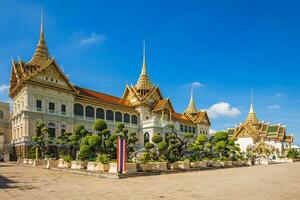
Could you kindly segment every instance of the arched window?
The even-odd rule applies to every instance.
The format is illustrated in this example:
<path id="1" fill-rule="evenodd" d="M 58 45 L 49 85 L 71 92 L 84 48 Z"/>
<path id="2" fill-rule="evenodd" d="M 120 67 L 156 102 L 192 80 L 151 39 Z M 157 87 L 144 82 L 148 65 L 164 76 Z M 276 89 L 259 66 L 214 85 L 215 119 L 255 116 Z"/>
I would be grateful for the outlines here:
<path id="1" fill-rule="evenodd" d="M 80 104 L 76 103 L 75 105 L 74 103 L 74 115 L 79 116 L 83 116 L 83 106 Z"/>
<path id="2" fill-rule="evenodd" d="M 89 118 L 94 118 L 95 114 L 94 112 L 94 108 L 91 106 L 86 106 L 85 111 L 85 116 Z"/>
<path id="3" fill-rule="evenodd" d="M 56 127 L 55 123 L 52 123 L 52 122 L 48 124 L 48 137 L 53 138 L 55 138 L 56 134 Z"/>
<path id="4" fill-rule="evenodd" d="M 122 122 L 123 121 L 122 118 L 122 113 L 120 112 L 116 112 L 115 115 L 115 120 L 118 122 Z"/>
<path id="5" fill-rule="evenodd" d="M 99 119 L 104 119 L 104 109 L 100 108 L 97 108 L 96 111 L 96 118 Z"/>
<path id="6" fill-rule="evenodd" d="M 184 128 L 184 132 L 187 132 L 188 130 L 188 128 L 185 124 Z"/>
<path id="7" fill-rule="evenodd" d="M 193 134 L 194 133 L 196 133 L 196 128 L 194 126 L 192 129 Z"/>
<path id="8" fill-rule="evenodd" d="M 144 145 L 150 141 L 150 135 L 147 131 L 145 134 L 144 132 Z"/>
<path id="9" fill-rule="evenodd" d="M 114 121 L 114 115 L 112 110 L 107 110 L 106 113 L 106 120 L 109 120 Z"/>
<path id="10" fill-rule="evenodd" d="M 124 123 L 130 123 L 130 115 L 127 113 L 125 113 L 124 116 Z"/>
<path id="11" fill-rule="evenodd" d="M 4 117 L 3 111 L 1 109 L 0 111 L 0 119 L 3 119 Z"/>
<path id="12" fill-rule="evenodd" d="M 190 134 L 192 131 L 192 130 L 191 126 L 187 127 L 189 128 L 188 131 Z"/>
<path id="13" fill-rule="evenodd" d="M 132 125 L 133 124 L 137 124 L 138 123 L 137 120 L 137 116 L 136 115 L 132 115 L 131 118 Z"/>

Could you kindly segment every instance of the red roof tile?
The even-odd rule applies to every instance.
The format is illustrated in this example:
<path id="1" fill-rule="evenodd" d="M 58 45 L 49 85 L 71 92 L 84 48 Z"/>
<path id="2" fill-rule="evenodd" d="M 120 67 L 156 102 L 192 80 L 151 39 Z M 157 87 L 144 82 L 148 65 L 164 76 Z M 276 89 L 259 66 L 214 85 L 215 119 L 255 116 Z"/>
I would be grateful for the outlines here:
<path id="1" fill-rule="evenodd" d="M 132 107 L 130 101 L 126 100 L 125 99 L 113 96 L 98 92 L 83 88 L 76 86 L 75 85 L 76 90 L 80 91 L 79 92 L 79 95 L 82 95 L 95 98 L 100 101 L 107 103 L 110 103 L 119 105 L 123 106 Z"/>

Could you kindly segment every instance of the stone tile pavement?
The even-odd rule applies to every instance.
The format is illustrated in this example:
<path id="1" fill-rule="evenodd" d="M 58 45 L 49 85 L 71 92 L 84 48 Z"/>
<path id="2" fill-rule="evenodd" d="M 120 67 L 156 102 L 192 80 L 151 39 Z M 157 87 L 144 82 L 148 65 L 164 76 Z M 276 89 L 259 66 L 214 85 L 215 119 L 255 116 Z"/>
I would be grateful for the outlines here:
<path id="1" fill-rule="evenodd" d="M 5 163 L 0 163 L 0 200 L 21 199 L 39 200 L 56 199 L 66 200 L 102 199 L 106 200 L 115 199 L 138 199 L 142 200 L 151 199 L 182 199 L 187 200 L 192 199 L 227 200 L 225 199 L 238 200 L 279 200 L 283 199 L 296 200 L 300 200 L 300 162 L 264 166 L 246 167 L 192 172 L 155 176 L 138 177 L 125 179 L 112 179 L 81 175 L 30 167 L 16 165 Z"/>

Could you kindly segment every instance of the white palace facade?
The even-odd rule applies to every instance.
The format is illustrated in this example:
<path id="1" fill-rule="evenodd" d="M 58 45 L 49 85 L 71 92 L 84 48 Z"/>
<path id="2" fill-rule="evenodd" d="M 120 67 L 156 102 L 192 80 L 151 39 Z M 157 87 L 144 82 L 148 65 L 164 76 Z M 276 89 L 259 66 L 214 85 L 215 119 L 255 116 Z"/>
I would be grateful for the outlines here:
<path id="1" fill-rule="evenodd" d="M 84 125 L 87 129 L 91 129 L 92 125 L 97 118 L 106 121 L 110 130 L 113 131 L 115 127 L 118 123 L 124 123 L 129 130 L 136 132 L 139 138 L 139 144 L 142 145 L 146 142 L 151 140 L 151 136 L 155 133 L 159 133 L 163 135 L 169 131 L 169 124 L 173 124 L 178 133 L 189 132 L 196 134 L 208 134 L 210 122 L 206 112 L 197 110 L 192 95 L 188 106 L 184 113 L 177 113 L 174 109 L 170 99 L 164 98 L 158 86 L 151 83 L 146 66 L 145 45 L 144 49 L 142 69 L 136 85 L 126 85 L 123 97 L 117 97 L 77 86 L 71 83 L 53 57 L 50 57 L 44 36 L 43 20 L 42 19 L 40 36 L 39 41 L 34 54 L 31 60 L 26 62 L 20 60 L 16 61 L 12 59 L 12 67 L 10 81 L 10 89 L 9 94 L 13 102 L 13 109 L 11 119 L 11 129 L 12 127 L 11 143 L 19 157 L 25 156 L 31 143 L 31 138 L 35 133 L 35 128 L 38 122 L 42 121 L 46 123 L 49 133 L 57 137 L 66 132 L 73 132 L 76 125 Z"/>

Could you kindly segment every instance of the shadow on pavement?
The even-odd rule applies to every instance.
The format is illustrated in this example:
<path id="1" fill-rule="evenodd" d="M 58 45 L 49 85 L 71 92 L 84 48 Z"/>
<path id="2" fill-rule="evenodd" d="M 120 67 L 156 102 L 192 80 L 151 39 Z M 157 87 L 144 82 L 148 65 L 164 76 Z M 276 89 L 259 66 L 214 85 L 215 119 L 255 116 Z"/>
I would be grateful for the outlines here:
<path id="1" fill-rule="evenodd" d="M 9 179 L 1 175 L 0 176 L 0 188 L 5 189 L 10 188 L 14 188 L 17 187 L 13 185 L 16 183 L 16 182 Z"/>

